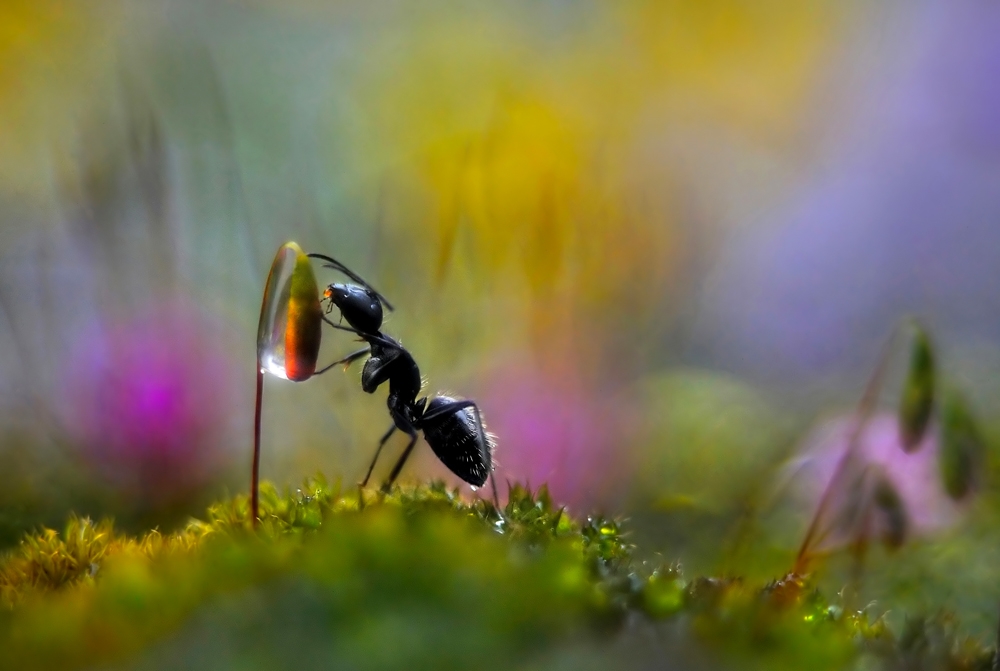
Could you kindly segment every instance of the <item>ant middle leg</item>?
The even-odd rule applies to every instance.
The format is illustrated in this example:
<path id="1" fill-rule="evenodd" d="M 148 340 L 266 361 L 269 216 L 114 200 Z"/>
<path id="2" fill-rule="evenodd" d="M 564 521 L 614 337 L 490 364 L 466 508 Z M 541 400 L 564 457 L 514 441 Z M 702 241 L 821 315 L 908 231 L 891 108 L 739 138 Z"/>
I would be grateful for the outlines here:
<path id="1" fill-rule="evenodd" d="M 411 427 L 407 432 L 410 436 L 410 441 L 406 448 L 393 468 L 388 478 L 382 485 L 381 490 L 383 493 L 387 493 L 397 478 L 415 446 L 417 439 L 417 432 Z"/>

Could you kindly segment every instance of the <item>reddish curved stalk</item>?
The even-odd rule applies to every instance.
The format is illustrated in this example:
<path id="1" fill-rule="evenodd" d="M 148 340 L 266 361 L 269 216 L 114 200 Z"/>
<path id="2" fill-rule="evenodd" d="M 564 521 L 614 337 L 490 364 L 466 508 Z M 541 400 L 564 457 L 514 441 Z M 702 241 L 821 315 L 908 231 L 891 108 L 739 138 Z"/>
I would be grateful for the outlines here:
<path id="1" fill-rule="evenodd" d="M 254 449 L 251 484 L 251 515 L 252 523 L 255 528 L 259 525 L 259 471 L 262 404 L 263 380 L 263 371 L 258 360 L 257 370 L 254 436 Z"/>
<path id="2" fill-rule="evenodd" d="M 857 451 L 863 432 L 876 406 L 890 356 L 900 330 L 897 325 L 883 347 L 875 370 L 869 380 L 856 412 L 855 424 L 849 436 L 847 447 L 837 464 L 830 481 L 825 489 L 797 554 L 793 573 L 806 573 L 809 560 L 809 551 L 820 530 L 819 526 L 831 501 L 832 497 L 847 469 L 848 464 Z"/>

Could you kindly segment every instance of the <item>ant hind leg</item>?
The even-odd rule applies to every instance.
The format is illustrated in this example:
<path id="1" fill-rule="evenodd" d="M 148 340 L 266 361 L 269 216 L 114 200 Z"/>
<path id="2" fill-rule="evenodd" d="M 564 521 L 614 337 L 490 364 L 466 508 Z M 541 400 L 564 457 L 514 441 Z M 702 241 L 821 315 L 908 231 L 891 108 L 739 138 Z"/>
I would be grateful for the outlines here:
<path id="1" fill-rule="evenodd" d="M 495 481 L 495 478 L 492 472 L 491 472 L 489 477 L 492 490 L 493 498 L 493 502 L 497 513 L 502 519 L 503 515 L 500 505 L 499 501 L 498 492 Z"/>

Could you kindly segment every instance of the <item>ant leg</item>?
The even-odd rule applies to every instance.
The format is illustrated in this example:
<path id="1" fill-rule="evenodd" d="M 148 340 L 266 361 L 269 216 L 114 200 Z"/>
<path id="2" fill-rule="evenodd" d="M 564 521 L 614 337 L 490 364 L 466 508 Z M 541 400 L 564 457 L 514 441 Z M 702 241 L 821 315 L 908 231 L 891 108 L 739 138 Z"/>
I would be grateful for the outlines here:
<path id="1" fill-rule="evenodd" d="M 427 421 L 445 415 L 451 414 L 459 410 L 471 407 L 476 409 L 477 421 L 481 430 L 482 424 L 478 417 L 478 407 L 474 401 L 468 400 L 462 400 L 460 401 L 454 401 L 440 406 L 432 411 L 428 412 L 421 417 L 421 421 Z"/>
<path id="2" fill-rule="evenodd" d="M 370 348 L 366 347 L 353 352 L 342 358 L 329 364 L 313 373 L 313 377 L 324 373 L 336 366 L 343 364 L 345 369 L 358 359 L 370 353 Z"/>
<path id="3" fill-rule="evenodd" d="M 330 319 L 324 314 L 320 316 L 329 326 L 338 330 L 341 330 L 353 333 L 359 336 L 364 336 L 364 334 L 356 329 L 339 324 L 334 322 Z"/>
<path id="4" fill-rule="evenodd" d="M 402 350 L 397 348 L 383 351 L 381 356 L 377 360 L 369 359 L 365 366 L 361 376 L 361 384 L 362 390 L 368 393 L 372 393 L 384 383 L 388 381 L 396 368 L 398 368 L 398 360 Z"/>
<path id="5" fill-rule="evenodd" d="M 333 321 L 326 316 L 321 314 L 322 320 L 329 326 L 335 329 L 355 334 L 360 338 L 370 343 L 378 343 L 389 348 L 396 349 L 400 348 L 399 343 L 381 333 L 366 333 L 352 327 L 340 324 Z"/>
<path id="6" fill-rule="evenodd" d="M 405 463 L 409 457 L 417 441 L 417 432 L 411 428 L 408 432 L 410 436 L 410 441 L 394 467 L 388 478 L 383 484 L 381 489 L 383 493 L 387 493 L 400 473 Z"/>
<path id="7" fill-rule="evenodd" d="M 492 490 L 493 498 L 493 502 L 498 515 L 502 518 L 502 514 L 499 502 L 498 494 L 494 476 L 492 470 L 489 477 Z"/>
<path id="8" fill-rule="evenodd" d="M 496 484 L 493 469 L 494 467 L 492 461 L 493 446 L 482 422 L 480 411 L 477 405 L 473 403 L 472 407 L 475 413 L 478 431 L 485 444 L 490 457 L 490 471 L 489 476 L 493 497 L 493 502 L 498 515 L 502 516 Z"/>
<path id="9" fill-rule="evenodd" d="M 383 436 L 380 441 L 376 452 L 364 479 L 360 485 L 362 488 L 366 486 L 370 478 L 381 451 L 387 441 L 396 430 L 395 424 L 393 424 L 387 432 Z"/>

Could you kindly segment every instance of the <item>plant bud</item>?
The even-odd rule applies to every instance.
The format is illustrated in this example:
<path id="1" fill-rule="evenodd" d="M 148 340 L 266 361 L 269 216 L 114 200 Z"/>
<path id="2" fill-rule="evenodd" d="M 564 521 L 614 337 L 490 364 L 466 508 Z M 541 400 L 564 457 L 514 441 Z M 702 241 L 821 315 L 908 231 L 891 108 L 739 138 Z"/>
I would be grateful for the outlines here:
<path id="1" fill-rule="evenodd" d="M 925 331 L 917 326 L 911 350 L 909 371 L 903 388 L 899 414 L 900 434 L 903 448 L 908 454 L 918 448 L 926 433 L 934 403 L 935 371 L 935 363 L 932 347 Z"/>
<path id="2" fill-rule="evenodd" d="M 942 399 L 941 438 L 939 452 L 939 467 L 945 490 L 952 499 L 957 500 L 964 498 L 974 486 L 979 476 L 984 456 L 984 448 L 978 428 L 962 396 L 956 392 L 950 392 Z"/>
<path id="3" fill-rule="evenodd" d="M 873 501 L 876 512 L 880 515 L 882 524 L 881 538 L 888 549 L 895 550 L 902 546 L 906 538 L 908 530 L 908 518 L 904 503 L 893 484 L 884 476 L 879 478 L 873 493 Z"/>

